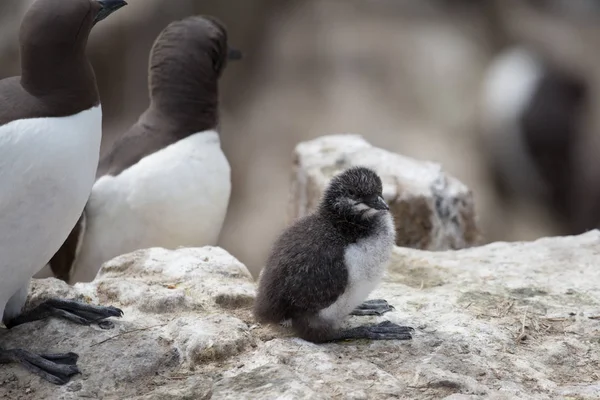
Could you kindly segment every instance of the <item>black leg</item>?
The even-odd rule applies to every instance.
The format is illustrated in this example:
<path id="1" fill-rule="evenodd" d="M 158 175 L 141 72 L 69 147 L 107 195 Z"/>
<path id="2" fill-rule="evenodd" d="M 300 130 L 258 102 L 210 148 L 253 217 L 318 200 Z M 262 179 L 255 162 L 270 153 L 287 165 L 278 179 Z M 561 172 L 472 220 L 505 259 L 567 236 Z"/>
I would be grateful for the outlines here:
<path id="1" fill-rule="evenodd" d="M 108 321 L 101 321 L 110 317 L 120 317 L 124 314 L 120 309 L 110 306 L 105 307 L 87 304 L 73 300 L 49 299 L 33 309 L 10 320 L 4 321 L 7 328 L 11 328 L 18 325 L 25 323 L 43 319 L 51 316 L 64 318 L 75 323 L 83 325 L 88 325 L 94 322 L 99 322 L 100 327 L 106 329 L 113 324 Z"/>
<path id="2" fill-rule="evenodd" d="M 386 313 L 395 309 L 393 306 L 389 305 L 387 301 L 382 299 L 375 299 L 371 300 L 368 300 L 364 302 L 351 312 L 350 315 L 361 316 L 378 315 L 382 315 Z"/>
<path id="3" fill-rule="evenodd" d="M 405 326 L 400 326 L 389 321 L 385 321 L 379 324 L 368 326 L 362 326 L 336 332 L 328 341 L 338 341 L 352 339 L 388 340 L 412 340 L 411 332 L 415 330 L 411 327 Z"/>
<path id="4" fill-rule="evenodd" d="M 76 365 L 79 356 L 76 353 L 70 352 L 68 353 L 45 354 L 40 354 L 41 357 L 47 360 L 54 362 L 58 364 L 71 365 Z"/>
<path id="5" fill-rule="evenodd" d="M 29 371 L 54 384 L 58 385 L 62 385 L 68 382 L 71 376 L 81 373 L 76 365 L 78 355 L 74 353 L 54 354 L 43 354 L 39 355 L 20 349 L 14 349 L 6 350 L 0 349 L 0 364 L 17 362 Z"/>

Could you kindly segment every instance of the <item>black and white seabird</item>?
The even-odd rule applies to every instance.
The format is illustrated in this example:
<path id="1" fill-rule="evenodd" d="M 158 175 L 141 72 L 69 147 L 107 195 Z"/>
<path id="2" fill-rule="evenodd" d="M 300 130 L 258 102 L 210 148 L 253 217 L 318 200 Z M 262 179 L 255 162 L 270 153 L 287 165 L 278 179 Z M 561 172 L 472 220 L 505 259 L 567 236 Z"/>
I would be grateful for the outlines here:
<path id="1" fill-rule="evenodd" d="M 0 254 L 0 314 L 7 328 L 51 316 L 62 317 L 83 325 L 123 313 L 115 307 L 100 307 L 67 300 L 51 299 L 23 314 L 30 280 L 60 247 L 81 214 L 91 191 L 98 164 L 101 136 L 102 113 L 93 70 L 85 55 L 88 36 L 93 26 L 126 3 L 120 0 L 37 0 L 26 13 L 20 26 L 21 76 L 0 80 Z M 0 349 L 0 363 L 18 362 L 30 371 L 53 383 L 62 384 L 78 372 L 75 353 L 37 355 L 21 349 Z"/>
<path id="2" fill-rule="evenodd" d="M 229 47 L 226 27 L 214 17 L 192 16 L 169 24 L 160 34 L 152 47 L 149 62 L 149 85 L 150 105 L 135 124 L 119 139 L 99 164 L 98 176 L 85 210 L 71 234 L 49 263 L 52 275 L 72 284 L 93 280 L 103 263 L 117 256 L 140 249 L 152 247 L 175 248 L 181 246 L 197 247 L 216 244 L 225 218 L 231 191 L 230 165 L 221 148 L 217 128 L 219 120 L 218 82 L 229 60 L 241 58 L 240 51 Z M 38 277 L 48 276 L 47 267 Z"/>
<path id="3" fill-rule="evenodd" d="M 570 195 L 572 191 L 577 147 L 583 135 L 582 126 L 585 108 L 589 100 L 587 84 L 583 77 L 552 63 L 541 55 L 524 46 L 514 45 L 506 48 L 494 59 L 487 71 L 483 81 L 481 111 L 481 130 L 484 147 L 495 186 L 502 198 L 509 199 L 516 196 L 532 199 L 548 205 L 568 226 L 571 212 Z"/>
<path id="4" fill-rule="evenodd" d="M 254 307 L 254 315 L 258 322 L 276 324 L 291 324 L 292 328 L 301 338 L 317 343 L 321 342 L 363 338 L 375 340 L 410 340 L 412 328 L 394 324 L 388 321 L 375 325 L 341 329 L 340 324 L 347 315 L 380 315 L 393 309 L 385 300 L 374 300 L 364 301 L 372 290 L 380 283 L 395 242 L 395 228 L 389 208 L 382 197 L 382 183 L 376 172 L 364 167 L 353 167 L 333 177 L 316 212 L 297 221 L 285 230 L 276 241 L 259 279 L 258 291 Z"/>

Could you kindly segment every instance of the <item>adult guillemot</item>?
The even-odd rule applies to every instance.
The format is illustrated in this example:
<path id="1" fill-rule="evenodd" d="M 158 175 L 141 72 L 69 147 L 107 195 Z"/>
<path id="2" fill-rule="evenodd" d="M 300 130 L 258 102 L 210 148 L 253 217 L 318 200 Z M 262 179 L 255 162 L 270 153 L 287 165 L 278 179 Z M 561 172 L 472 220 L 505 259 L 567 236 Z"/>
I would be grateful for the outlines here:
<path id="1" fill-rule="evenodd" d="M 86 324 L 123 313 L 115 307 L 100 307 L 67 300 L 51 299 L 23 314 L 30 280 L 60 247 L 81 214 L 92 187 L 98 163 L 101 137 L 102 113 L 93 70 L 85 55 L 88 36 L 93 26 L 126 3 L 120 0 L 36 0 L 25 14 L 20 29 L 21 76 L 0 80 L 0 254 L 0 312 L 7 328 L 51 316 L 63 317 L 77 323 Z M 75 353 L 37 355 L 21 349 L 0 349 L 0 362 L 18 362 L 32 372 L 53 383 L 62 384 L 78 372 Z"/>
<path id="2" fill-rule="evenodd" d="M 410 327 L 396 325 L 388 321 L 375 325 L 341 329 L 339 325 L 347 315 L 379 315 L 394 309 L 384 300 L 363 301 L 380 282 L 395 242 L 395 229 L 389 208 L 382 197 L 382 183 L 376 173 L 364 167 L 353 167 L 334 177 L 326 190 L 318 210 L 312 214 L 297 221 L 283 232 L 276 242 L 259 279 L 259 285 L 253 313 L 260 323 L 291 323 L 293 329 L 301 338 L 318 343 L 328 341 L 361 338 L 376 340 L 411 340 Z"/>
<path id="3" fill-rule="evenodd" d="M 203 246 L 216 244 L 227 210 L 231 188 L 229 164 L 221 149 L 217 128 L 219 120 L 218 99 L 218 82 L 229 60 L 241 58 L 240 52 L 228 46 L 227 29 L 218 19 L 206 16 L 193 16 L 169 24 L 156 39 L 150 54 L 149 77 L 150 106 L 139 119 L 114 145 L 108 154 L 100 161 L 97 180 L 83 214 L 67 240 L 48 265 L 55 276 L 70 283 L 90 281 L 94 278 L 103 263 L 119 255 L 139 249 L 153 247 Z"/>
<path id="4" fill-rule="evenodd" d="M 577 146 L 583 135 L 582 123 L 586 106 L 589 101 L 588 87 L 584 78 L 548 61 L 544 56 L 524 46 L 512 46 L 505 49 L 493 60 L 486 73 L 483 84 L 481 108 L 481 133 L 491 175 L 496 189 L 503 199 L 509 199 L 514 196 L 533 199 L 547 205 L 567 226 L 571 225 L 572 208 L 570 195 L 574 188 L 575 163 Z"/>

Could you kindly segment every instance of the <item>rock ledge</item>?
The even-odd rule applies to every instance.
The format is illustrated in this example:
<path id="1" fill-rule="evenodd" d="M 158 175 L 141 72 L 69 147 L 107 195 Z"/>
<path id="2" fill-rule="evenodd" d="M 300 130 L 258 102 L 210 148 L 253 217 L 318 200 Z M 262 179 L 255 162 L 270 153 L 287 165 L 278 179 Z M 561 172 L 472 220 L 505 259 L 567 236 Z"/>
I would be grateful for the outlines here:
<path id="1" fill-rule="evenodd" d="M 498 243 L 456 251 L 425 251 L 397 247 L 383 285 L 370 296 L 386 298 L 397 309 L 381 317 L 353 317 L 347 322 L 352 325 L 386 319 L 417 328 L 411 342 L 383 342 L 351 341 L 338 344 L 316 345 L 293 337 L 289 331 L 256 325 L 250 315 L 255 286 L 246 268 L 224 250 L 214 247 L 175 250 L 149 249 L 118 257 L 105 265 L 96 281 L 71 287 L 53 278 L 33 281 L 30 306 L 48 296 L 61 295 L 122 307 L 126 315 L 110 330 L 78 326 L 56 319 L 40 321 L 0 332 L 2 345 L 9 347 L 23 346 L 37 351 L 77 351 L 83 373 L 64 386 L 53 386 L 13 365 L 0 365 L 0 398 L 21 399 L 74 399 L 78 398 L 131 399 L 428 399 L 598 399 L 600 394 L 600 231 L 594 231 L 578 236 L 541 239 L 530 243 Z"/>

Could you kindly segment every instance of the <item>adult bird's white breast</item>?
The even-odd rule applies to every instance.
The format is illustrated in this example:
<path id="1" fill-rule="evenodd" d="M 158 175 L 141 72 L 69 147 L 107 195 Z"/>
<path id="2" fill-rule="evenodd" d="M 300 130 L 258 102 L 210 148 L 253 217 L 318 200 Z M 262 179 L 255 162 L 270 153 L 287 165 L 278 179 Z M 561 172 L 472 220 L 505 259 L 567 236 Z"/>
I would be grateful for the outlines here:
<path id="1" fill-rule="evenodd" d="M 143 248 L 156 247 L 175 248 L 181 246 L 216 245 L 227 210 L 231 189 L 231 177 L 230 166 L 221 149 L 219 136 L 216 131 L 211 130 L 194 134 L 144 158 L 116 176 L 102 176 L 94 185 L 90 199 L 86 207 L 87 227 L 81 250 L 76 260 L 71 278 L 72 282 L 90 281 L 96 276 L 101 264 L 119 255 Z"/>
<path id="2" fill-rule="evenodd" d="M 0 317 L 11 296 L 25 285 L 33 275 L 43 267 L 60 247 L 77 221 L 86 203 L 94 182 L 99 157 L 102 123 L 102 111 L 100 105 L 74 115 L 65 117 L 37 118 L 18 120 L 0 126 L 0 255 Z"/>
<path id="3" fill-rule="evenodd" d="M 501 168 L 501 173 L 506 174 L 509 182 L 514 182 L 516 191 L 543 190 L 541 186 L 537 188 L 541 179 L 533 162 L 528 154 L 520 125 L 520 118 L 533 96 L 544 73 L 542 64 L 532 53 L 523 48 L 515 47 L 504 52 L 493 61 L 484 79 L 482 98 L 482 128 L 483 138 L 488 148 Z"/>

